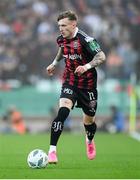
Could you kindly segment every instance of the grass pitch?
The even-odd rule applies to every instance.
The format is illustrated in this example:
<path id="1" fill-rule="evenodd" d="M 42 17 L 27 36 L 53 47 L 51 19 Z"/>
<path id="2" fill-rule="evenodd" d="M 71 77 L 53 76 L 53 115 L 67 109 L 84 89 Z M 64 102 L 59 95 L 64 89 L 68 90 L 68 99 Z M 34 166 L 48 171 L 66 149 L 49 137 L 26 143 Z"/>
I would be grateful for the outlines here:
<path id="1" fill-rule="evenodd" d="M 140 142 L 136 141 L 125 134 L 106 134 L 97 132 L 95 139 L 97 151 L 96 159 L 91 161 L 86 158 L 85 141 L 84 135 L 64 134 L 61 136 L 58 147 L 58 155 L 59 163 L 56 165 L 49 165 L 44 169 L 33 169 L 29 168 L 26 161 L 28 153 L 35 148 L 39 148 L 48 151 L 49 143 L 49 134 L 37 135 L 25 135 L 21 136 L 15 135 L 0 135 L 0 178 L 3 179 L 52 179 L 74 179 L 84 179 L 105 178 L 109 179 L 124 178 L 130 179 L 128 178 L 140 178 Z"/>

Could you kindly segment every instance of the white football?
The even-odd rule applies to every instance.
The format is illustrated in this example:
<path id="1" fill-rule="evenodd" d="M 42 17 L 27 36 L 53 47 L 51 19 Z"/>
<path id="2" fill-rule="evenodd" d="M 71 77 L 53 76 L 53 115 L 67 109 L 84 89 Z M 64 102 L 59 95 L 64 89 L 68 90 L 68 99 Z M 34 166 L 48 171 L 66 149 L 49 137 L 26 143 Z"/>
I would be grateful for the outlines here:
<path id="1" fill-rule="evenodd" d="M 48 156 L 47 155 L 43 150 L 39 149 L 34 149 L 36 150 L 31 151 L 28 156 L 27 158 L 27 162 L 29 166 L 29 167 L 34 168 L 45 168 L 47 166 L 48 162 Z"/>

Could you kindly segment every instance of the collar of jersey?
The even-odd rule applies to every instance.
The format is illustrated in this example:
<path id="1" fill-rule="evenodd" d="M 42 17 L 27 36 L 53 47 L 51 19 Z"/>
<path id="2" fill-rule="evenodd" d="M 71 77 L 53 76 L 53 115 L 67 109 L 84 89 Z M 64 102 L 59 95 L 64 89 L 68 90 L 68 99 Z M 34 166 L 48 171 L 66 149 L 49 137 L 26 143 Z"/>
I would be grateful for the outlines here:
<path id="1" fill-rule="evenodd" d="M 73 38 L 76 37 L 77 34 L 79 29 L 77 28 L 79 27 L 76 27 L 73 37 Z"/>

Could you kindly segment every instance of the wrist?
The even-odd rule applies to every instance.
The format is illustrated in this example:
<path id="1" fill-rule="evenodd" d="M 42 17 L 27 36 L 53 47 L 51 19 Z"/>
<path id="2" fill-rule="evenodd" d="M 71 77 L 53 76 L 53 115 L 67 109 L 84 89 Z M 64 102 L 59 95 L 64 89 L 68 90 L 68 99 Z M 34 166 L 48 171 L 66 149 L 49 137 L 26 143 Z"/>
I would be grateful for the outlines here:
<path id="1" fill-rule="evenodd" d="M 87 63 L 88 64 L 85 64 L 86 69 L 88 70 L 92 68 L 91 64 Z"/>

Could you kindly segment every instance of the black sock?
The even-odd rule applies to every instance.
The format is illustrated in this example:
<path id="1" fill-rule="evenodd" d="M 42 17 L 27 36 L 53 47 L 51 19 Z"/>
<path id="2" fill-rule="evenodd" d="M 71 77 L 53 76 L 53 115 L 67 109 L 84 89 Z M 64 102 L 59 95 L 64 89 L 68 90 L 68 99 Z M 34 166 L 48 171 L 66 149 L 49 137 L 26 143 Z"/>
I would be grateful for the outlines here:
<path id="1" fill-rule="evenodd" d="M 59 138 L 63 130 L 64 122 L 68 116 L 70 111 L 69 109 L 65 107 L 61 107 L 58 112 L 58 115 L 57 116 L 52 123 L 51 130 L 51 134 L 50 145 L 55 145 L 56 147 Z"/>
<path id="2" fill-rule="evenodd" d="M 97 126 L 95 122 L 92 123 L 94 124 L 86 125 L 84 124 L 85 129 L 87 136 L 88 140 L 90 140 L 90 142 L 93 138 L 96 132 Z"/>

